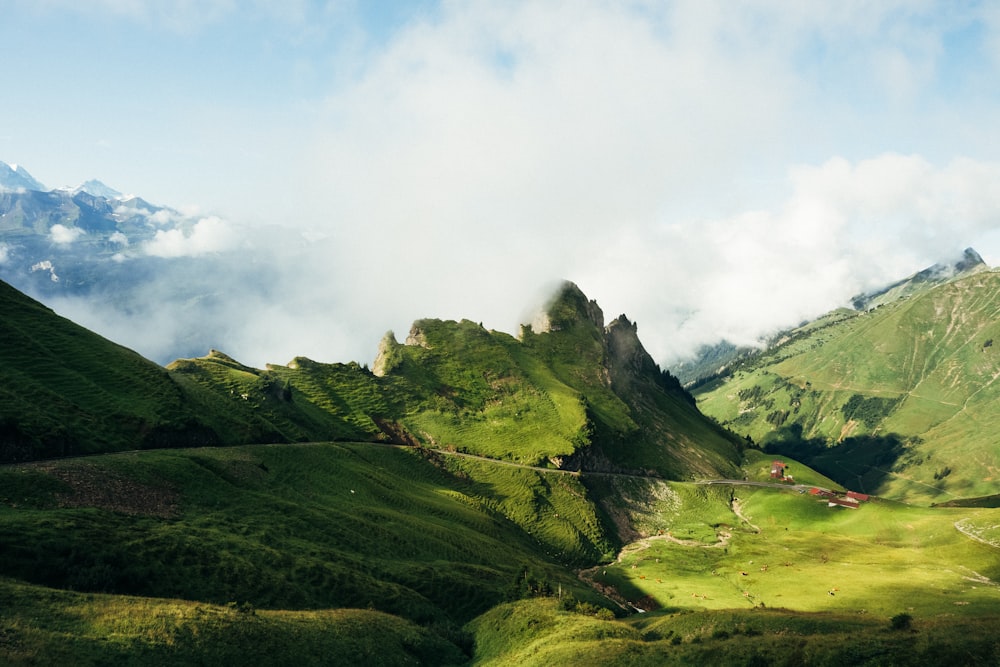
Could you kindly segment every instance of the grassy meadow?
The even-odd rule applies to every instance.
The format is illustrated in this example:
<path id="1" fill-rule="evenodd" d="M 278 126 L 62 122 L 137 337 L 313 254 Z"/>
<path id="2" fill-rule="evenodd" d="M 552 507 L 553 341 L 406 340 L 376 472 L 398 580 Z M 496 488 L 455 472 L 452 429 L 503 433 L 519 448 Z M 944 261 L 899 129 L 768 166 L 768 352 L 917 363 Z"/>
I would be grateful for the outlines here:
<path id="1" fill-rule="evenodd" d="M 313 444 L 151 451 L 12 465 L 0 468 L 0 575 L 24 588 L 18 602 L 5 598 L 3 618 L 19 620 L 3 630 L 0 654 L 46 633 L 32 608 L 51 598 L 51 614 L 61 618 L 65 599 L 47 591 L 114 594 L 122 599 L 100 598 L 108 605 L 136 604 L 137 614 L 159 615 L 164 609 L 152 600 L 179 599 L 215 607 L 231 604 L 258 612 L 257 631 L 283 633 L 284 622 L 321 623 L 320 616 L 282 616 L 278 613 L 357 608 L 392 616 L 399 623 L 417 624 L 460 651 L 469 647 L 463 624 L 504 600 L 563 591 L 599 604 L 600 596 L 576 578 L 566 564 L 589 563 L 615 550 L 576 479 L 570 475 L 441 458 L 417 450 L 368 444 Z M 40 598 L 29 604 L 33 589 Z M 190 626 L 190 607 L 183 614 Z"/>
<path id="2" fill-rule="evenodd" d="M 494 667 L 517 665 L 544 667 L 554 665 L 623 665 L 646 667 L 702 665 L 819 666 L 897 666 L 962 664 L 993 665 L 1000 657 L 1000 643 L 995 636 L 996 617 L 914 618 L 894 621 L 867 615 L 793 611 L 785 609 L 726 610 L 707 613 L 679 610 L 643 613 L 619 620 L 608 620 L 564 609 L 560 600 L 534 599 L 500 605 L 469 624 L 476 638 L 474 665 Z"/>
<path id="3" fill-rule="evenodd" d="M 670 482 L 678 501 L 663 525 L 626 548 L 617 562 L 595 572 L 594 581 L 628 592 L 630 601 L 644 601 L 649 608 L 688 609 L 788 608 L 800 611 L 868 614 L 889 617 L 895 614 L 973 616 L 1000 612 L 1000 554 L 993 545 L 972 539 L 955 527 L 967 525 L 983 534 L 987 543 L 1000 520 L 1000 509 L 919 507 L 876 498 L 853 509 L 828 506 L 827 502 L 799 489 L 704 485 Z M 749 449 L 744 464 L 747 480 L 767 481 L 771 457 Z M 799 483 L 837 489 L 836 485 L 801 464 L 787 460 Z"/>
<path id="4" fill-rule="evenodd" d="M 858 510 L 838 508 L 791 488 L 723 487 L 669 482 L 669 492 L 646 490 L 647 507 L 660 523 L 647 523 L 647 533 L 625 547 L 616 561 L 588 569 L 584 575 L 631 607 L 645 610 L 614 621 L 572 611 L 563 601 L 531 600 L 500 605 L 469 624 L 476 639 L 476 665 L 622 664 L 635 665 L 894 665 L 995 664 L 1000 654 L 995 628 L 1000 618 L 1000 509 L 914 507 L 881 499 L 862 504 Z M 763 479 L 765 455 L 753 452 L 745 465 L 748 479 Z M 798 465 L 807 482 L 823 485 L 823 478 Z M 637 516 L 644 503 L 633 505 Z"/>
<path id="5" fill-rule="evenodd" d="M 442 452 L 369 444 L 331 443 L 137 452 L 0 467 L 0 662 L 12 664 L 174 664 L 252 659 L 262 664 L 651 664 L 837 664 L 928 664 L 966 654 L 987 663 L 1000 656 L 997 641 L 983 630 L 1000 619 L 1000 561 L 997 550 L 1000 509 L 916 507 L 879 499 L 857 509 L 833 508 L 798 489 L 692 483 L 622 475 L 549 472 Z M 747 481 L 767 481 L 771 456 L 748 449 L 743 471 Z M 798 481 L 832 488 L 830 481 L 789 459 Z M 894 618 L 906 615 L 906 627 L 893 628 Z M 627 538 L 618 554 L 616 532 Z"/>

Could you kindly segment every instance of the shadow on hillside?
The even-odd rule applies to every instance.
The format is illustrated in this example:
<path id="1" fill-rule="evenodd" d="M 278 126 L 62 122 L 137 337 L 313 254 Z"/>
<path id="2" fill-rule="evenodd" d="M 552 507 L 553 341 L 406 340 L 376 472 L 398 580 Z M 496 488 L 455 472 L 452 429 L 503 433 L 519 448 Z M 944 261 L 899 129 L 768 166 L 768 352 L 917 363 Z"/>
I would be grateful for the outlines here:
<path id="1" fill-rule="evenodd" d="M 849 489 L 873 494 L 888 477 L 893 466 L 906 450 L 902 436 L 892 433 L 877 436 L 869 435 L 848 438 L 832 445 L 824 438 L 803 438 L 801 424 L 792 424 L 770 434 L 762 443 L 764 452 L 786 456 L 796 459 Z"/>

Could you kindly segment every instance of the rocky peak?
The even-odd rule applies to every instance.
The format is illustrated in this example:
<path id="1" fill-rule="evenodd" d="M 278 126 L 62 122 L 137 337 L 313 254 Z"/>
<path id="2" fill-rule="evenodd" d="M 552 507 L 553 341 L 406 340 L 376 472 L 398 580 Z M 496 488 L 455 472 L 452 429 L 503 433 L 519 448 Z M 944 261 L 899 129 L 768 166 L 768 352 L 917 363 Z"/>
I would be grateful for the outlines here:
<path id="1" fill-rule="evenodd" d="M 412 346 L 417 346 L 427 348 L 431 347 L 428 342 L 426 333 L 418 320 L 417 322 L 414 322 L 405 341 L 405 345 Z"/>
<path id="2" fill-rule="evenodd" d="M 0 162 L 0 189 L 45 191 L 45 187 L 30 175 L 24 167 L 17 164 L 8 164 L 4 162 Z"/>
<path id="3" fill-rule="evenodd" d="M 606 337 L 608 353 L 608 361 L 612 371 L 621 370 L 636 374 L 659 373 L 659 368 L 643 346 L 637 334 L 637 324 L 629 321 L 623 313 L 606 327 Z"/>
<path id="4" fill-rule="evenodd" d="M 399 346 L 393 331 L 388 331 L 383 337 L 379 344 L 372 368 L 372 372 L 375 376 L 382 377 L 392 368 L 394 364 L 395 352 Z"/>
<path id="5" fill-rule="evenodd" d="M 976 250 L 970 247 L 964 250 L 961 259 L 954 264 L 955 273 L 965 273 L 974 270 L 979 270 L 983 268 L 988 268 L 985 262 Z"/>
<path id="6" fill-rule="evenodd" d="M 604 327 L 604 317 L 602 311 L 596 302 L 588 299 L 576 284 L 570 281 L 564 281 L 553 297 L 532 324 L 532 329 L 537 333 L 556 331 L 568 328 L 581 322 L 588 322 L 601 331 Z"/>

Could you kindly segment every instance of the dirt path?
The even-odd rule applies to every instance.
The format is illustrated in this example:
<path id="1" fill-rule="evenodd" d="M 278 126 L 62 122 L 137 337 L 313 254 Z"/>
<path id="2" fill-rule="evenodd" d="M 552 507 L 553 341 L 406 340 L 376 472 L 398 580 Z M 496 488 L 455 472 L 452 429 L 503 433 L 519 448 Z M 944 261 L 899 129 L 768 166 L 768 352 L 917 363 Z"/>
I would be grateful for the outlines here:
<path id="1" fill-rule="evenodd" d="M 972 540 L 982 543 L 994 548 L 1000 548 L 1000 545 L 992 541 L 985 539 L 974 533 L 967 523 L 971 519 L 965 518 L 954 523 L 954 527 L 961 533 Z"/>
<path id="2" fill-rule="evenodd" d="M 733 497 L 730 506 L 733 513 L 756 533 L 760 534 L 761 529 L 750 521 L 742 512 L 742 506 L 737 498 Z"/>

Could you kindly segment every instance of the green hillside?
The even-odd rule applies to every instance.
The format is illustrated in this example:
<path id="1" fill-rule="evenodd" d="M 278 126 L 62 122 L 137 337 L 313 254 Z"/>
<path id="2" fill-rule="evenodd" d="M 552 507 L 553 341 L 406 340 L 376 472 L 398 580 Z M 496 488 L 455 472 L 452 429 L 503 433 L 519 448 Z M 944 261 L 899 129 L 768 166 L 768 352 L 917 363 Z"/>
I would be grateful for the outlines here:
<path id="1" fill-rule="evenodd" d="M 603 473 L 588 476 L 395 446 L 331 443 L 151 451 L 0 466 L 0 664 L 198 664 L 252 660 L 260 664 L 650 664 L 948 664 L 957 659 L 990 665 L 1000 657 L 1000 646 L 990 630 L 1000 618 L 995 509 L 909 507 L 884 501 L 864 503 L 857 509 L 829 508 L 825 500 L 787 488 L 681 482 Z M 768 457 L 748 449 L 742 474 L 751 480 L 767 479 Z M 609 524 L 632 536 L 616 558 Z M 793 461 L 799 479 L 825 482 Z M 597 494 L 610 488 L 617 492 L 596 503 Z"/>
<path id="2" fill-rule="evenodd" d="M 537 332 L 525 325 L 519 339 L 469 321 L 418 320 L 402 344 L 390 333 L 383 339 L 372 371 L 354 364 L 325 364 L 298 357 L 286 366 L 270 365 L 263 371 L 245 367 L 222 353 L 171 363 L 170 371 L 214 394 L 217 400 L 253 407 L 254 415 L 288 440 L 328 439 L 390 442 L 453 450 L 526 464 L 558 468 L 647 473 L 674 479 L 731 475 L 739 456 L 732 436 L 704 418 L 676 380 L 659 369 L 640 344 L 635 327 L 623 315 L 605 328 L 600 308 L 571 283 L 565 283 L 545 309 L 547 325 Z"/>
<path id="3" fill-rule="evenodd" d="M 731 473 L 738 456 L 732 437 L 702 417 L 675 379 L 660 370 L 641 346 L 633 326 L 623 316 L 605 328 L 601 310 L 569 282 L 555 294 L 545 313 L 551 327 L 537 332 L 525 326 L 520 340 L 467 321 L 417 320 L 403 345 L 389 333 L 380 345 L 374 373 L 356 363 L 326 364 L 300 358 L 264 369 L 251 368 L 216 350 L 203 358 L 178 360 L 163 368 L 72 323 L 6 285 L 0 286 L 1 330 L 6 342 L 0 356 L 0 462 L 148 448 L 337 440 L 383 442 L 444 448 L 534 465 L 650 473 L 676 479 Z"/>
<path id="4" fill-rule="evenodd" d="M 219 610 L 232 601 L 237 610 L 305 611 L 338 608 L 375 610 L 420 625 L 458 654 L 467 647 L 461 625 L 500 602 L 559 589 L 599 604 L 601 600 L 566 567 L 609 557 L 614 548 L 580 482 L 571 474 L 492 466 L 458 457 L 429 456 L 415 449 L 367 444 L 315 444 L 155 451 L 11 465 L 0 469 L 0 577 L 12 578 L 4 587 L 18 592 L 19 607 L 3 609 L 0 633 L 12 645 L 40 640 L 79 604 L 98 617 L 134 605 L 155 618 L 137 619 L 135 628 L 122 628 L 123 641 L 146 622 L 148 632 L 185 641 L 191 649 L 212 639 L 187 636 L 193 628 L 201 632 L 200 613 L 213 632 L 242 618 Z M 265 613 L 256 630 L 280 642 L 290 623 L 358 624 L 352 616 Z M 123 598 L 74 597 L 48 589 L 128 596 Z M 55 618 L 38 625 L 34 619 L 40 607 Z M 408 625 L 386 620 L 398 632 L 415 633 Z M 198 608 L 166 600 L 198 601 L 208 606 Z M 380 624 L 363 631 L 373 642 Z"/>
<path id="5" fill-rule="evenodd" d="M 193 409 L 184 386 L 175 382 L 167 371 L 130 350 L 114 344 L 61 317 L 6 284 L 0 283 L 0 395 L 0 462 L 149 447 L 187 446 L 223 443 L 226 437 L 206 424 L 211 417 L 205 412 Z M 269 434 L 256 429 L 255 437 L 266 438 Z"/>
<path id="6" fill-rule="evenodd" d="M 840 311 L 793 332 L 786 340 L 726 378 L 700 387 L 696 392 L 701 409 L 731 429 L 779 451 L 795 455 L 849 486 L 885 495 L 924 502 L 994 494 L 1000 457 L 991 436 L 1000 425 L 1000 413 L 995 407 L 1000 396 L 1000 358 L 993 342 L 1000 339 L 1000 273 L 982 272 L 904 297 L 865 313 Z"/>

